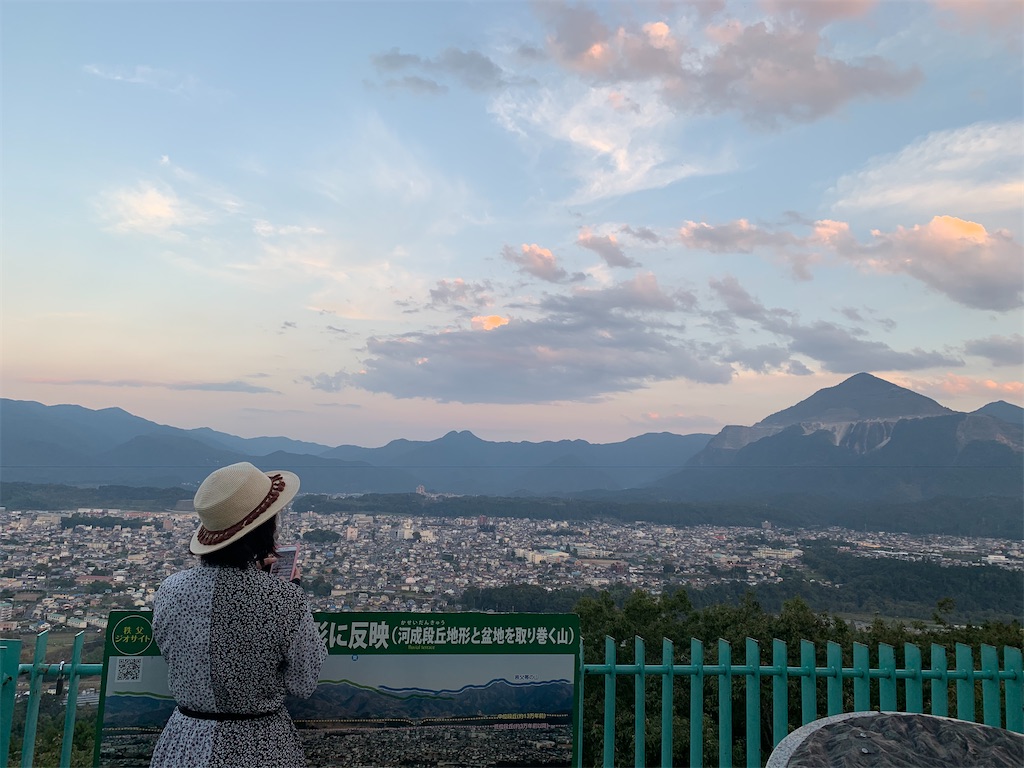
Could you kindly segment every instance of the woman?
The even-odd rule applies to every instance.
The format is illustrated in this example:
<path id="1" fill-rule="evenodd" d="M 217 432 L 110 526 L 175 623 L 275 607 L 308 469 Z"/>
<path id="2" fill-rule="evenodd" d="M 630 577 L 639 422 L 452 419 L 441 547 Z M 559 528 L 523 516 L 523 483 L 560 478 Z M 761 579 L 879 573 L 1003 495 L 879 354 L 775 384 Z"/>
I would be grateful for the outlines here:
<path id="1" fill-rule="evenodd" d="M 277 513 L 292 500 L 299 488 L 299 477 L 287 471 L 264 473 L 250 463 L 239 463 L 214 471 L 199 487 L 194 502 L 201 524 L 191 540 L 190 551 L 201 556 L 200 566 L 169 576 L 156 593 L 153 618 L 154 638 L 167 664 L 169 688 L 178 703 L 153 752 L 152 767 L 181 768 L 301 766 L 306 764 L 297 732 L 283 704 L 286 694 L 307 697 L 313 693 L 327 650 L 318 633 L 302 588 L 264 572 L 263 563 L 274 555 Z"/>

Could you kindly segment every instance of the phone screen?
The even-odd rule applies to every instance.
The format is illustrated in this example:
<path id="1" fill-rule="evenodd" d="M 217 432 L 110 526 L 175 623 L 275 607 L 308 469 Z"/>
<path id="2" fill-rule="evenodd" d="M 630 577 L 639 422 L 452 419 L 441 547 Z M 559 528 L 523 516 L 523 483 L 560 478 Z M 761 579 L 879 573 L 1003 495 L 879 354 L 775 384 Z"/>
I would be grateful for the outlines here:
<path id="1" fill-rule="evenodd" d="M 286 545 L 277 547 L 277 559 L 271 566 L 270 573 L 284 580 L 289 581 L 297 577 L 297 545 Z"/>

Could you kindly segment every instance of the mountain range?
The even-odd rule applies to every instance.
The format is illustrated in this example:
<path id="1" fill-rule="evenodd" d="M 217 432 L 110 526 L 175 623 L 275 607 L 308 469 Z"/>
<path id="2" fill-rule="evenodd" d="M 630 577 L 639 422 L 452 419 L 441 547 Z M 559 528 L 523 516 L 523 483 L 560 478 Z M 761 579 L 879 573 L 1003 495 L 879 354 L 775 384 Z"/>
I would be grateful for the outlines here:
<path id="1" fill-rule="evenodd" d="M 54 483 L 85 486 L 114 485 L 193 488 L 214 468 L 245 459 L 265 469 L 286 469 L 299 473 L 305 493 L 408 493 L 422 486 L 429 491 L 484 495 L 576 495 L 600 493 L 641 493 L 646 498 L 689 500 L 749 500 L 798 494 L 857 499 L 919 500 L 939 496 L 1022 496 L 1024 409 L 999 400 L 971 413 L 954 412 L 931 399 L 863 372 L 750 426 L 727 426 L 716 435 L 649 433 L 616 443 L 594 444 L 581 440 L 534 442 L 489 442 L 466 431 L 453 431 L 434 441 L 395 440 L 382 447 L 331 446 L 279 437 L 244 438 L 206 428 L 187 430 L 148 421 L 118 408 L 94 410 L 75 405 L 48 406 L 32 401 L 0 400 L 0 470 L 4 482 Z"/>

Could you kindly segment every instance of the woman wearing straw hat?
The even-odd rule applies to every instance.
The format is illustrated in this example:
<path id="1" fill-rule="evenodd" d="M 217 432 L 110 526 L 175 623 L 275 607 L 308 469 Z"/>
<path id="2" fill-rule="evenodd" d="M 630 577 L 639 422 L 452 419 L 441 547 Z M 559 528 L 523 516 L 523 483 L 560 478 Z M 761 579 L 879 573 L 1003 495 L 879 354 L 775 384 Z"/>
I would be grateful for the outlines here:
<path id="1" fill-rule="evenodd" d="M 194 502 L 201 524 L 191 540 L 190 551 L 202 557 L 200 566 L 167 577 L 156 594 L 153 619 L 154 638 L 167 664 L 169 688 L 178 703 L 154 750 L 152 765 L 165 768 L 226 766 L 232 768 L 305 765 L 304 755 L 295 727 L 283 705 L 286 694 L 307 697 L 314 692 L 326 651 L 301 588 L 267 573 L 261 566 L 274 555 L 277 514 L 292 500 L 299 488 L 299 477 L 287 471 L 265 473 L 245 462 L 215 470 L 199 487 Z"/>

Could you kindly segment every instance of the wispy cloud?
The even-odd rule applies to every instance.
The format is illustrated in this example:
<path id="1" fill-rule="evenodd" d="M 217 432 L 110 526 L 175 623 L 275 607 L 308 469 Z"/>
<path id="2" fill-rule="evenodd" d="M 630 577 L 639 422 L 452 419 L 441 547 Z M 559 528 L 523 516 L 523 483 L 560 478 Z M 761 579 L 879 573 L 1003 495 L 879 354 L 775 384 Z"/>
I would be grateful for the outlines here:
<path id="1" fill-rule="evenodd" d="M 995 335 L 979 339 L 968 340 L 964 346 L 964 354 L 987 358 L 991 364 L 998 367 L 1007 366 L 1024 366 L 1024 336 L 1018 333 L 1010 336 Z"/>
<path id="2" fill-rule="evenodd" d="M 631 419 L 632 423 L 639 425 L 648 430 L 671 431 L 677 431 L 686 434 L 696 432 L 717 432 L 723 425 L 721 421 L 712 417 L 696 414 L 691 414 L 684 410 L 662 410 L 645 412 Z"/>
<path id="3" fill-rule="evenodd" d="M 883 342 L 867 338 L 868 333 L 856 326 L 843 326 L 823 320 L 803 322 L 793 310 L 767 307 L 751 294 L 733 276 L 710 281 L 709 285 L 728 310 L 726 315 L 710 315 L 726 330 L 735 331 L 735 317 L 752 323 L 759 328 L 784 340 L 789 353 L 818 361 L 825 370 L 836 373 L 854 373 L 862 371 L 917 370 L 939 367 L 964 367 L 961 359 L 943 352 L 917 348 L 907 351 L 895 350 Z M 781 355 L 769 346 L 742 350 L 732 356 L 750 369 L 764 371 L 781 364 Z"/>
<path id="4" fill-rule="evenodd" d="M 839 212 L 867 212 L 882 213 L 895 210 L 900 217 L 918 218 L 939 213 L 961 216 L 990 215 L 994 212 L 1015 212 L 1019 218 L 1024 199 L 1024 143 L 1020 138 L 1024 131 L 1024 120 L 976 123 L 960 128 L 929 133 L 894 154 L 873 157 L 862 170 L 842 176 L 830 191 L 833 209 Z"/>
<path id="5" fill-rule="evenodd" d="M 488 306 L 493 303 L 492 294 L 492 285 L 488 282 L 468 282 L 459 278 L 452 280 L 439 280 L 434 288 L 430 289 L 430 307 L 453 306 L 458 307 L 471 306 L 477 308 Z"/>
<path id="6" fill-rule="evenodd" d="M 812 266 L 820 260 L 820 255 L 816 247 L 820 238 L 816 232 L 809 235 L 797 235 L 783 228 L 753 224 L 744 218 L 718 225 L 703 222 L 685 221 L 678 231 L 679 239 L 686 248 L 719 254 L 748 254 L 767 250 L 779 261 L 787 265 L 795 279 L 802 280 L 812 280 Z"/>
<path id="7" fill-rule="evenodd" d="M 176 191 L 166 184 L 149 182 L 140 182 L 134 186 L 112 189 L 100 195 L 96 203 L 99 214 L 113 231 L 130 232 L 168 237 L 181 237 L 182 230 L 207 222 L 209 217 L 207 213 L 197 206 L 178 195 Z"/>
<path id="8" fill-rule="evenodd" d="M 512 81 L 522 81 L 522 79 L 509 75 L 491 58 L 478 51 L 449 47 L 433 58 L 413 54 L 403 53 L 397 48 L 370 57 L 372 63 L 380 73 L 403 73 L 411 70 L 419 73 L 385 80 L 387 86 L 407 88 L 425 93 L 443 93 L 448 89 L 434 78 L 449 78 L 469 89 L 479 91 L 493 90 L 507 85 Z"/>
<path id="9" fill-rule="evenodd" d="M 152 67 L 145 65 L 138 65 L 129 68 L 121 67 L 112 67 L 95 64 L 87 64 L 82 68 L 85 73 L 101 79 L 146 87 L 168 92 L 180 94 L 186 93 L 195 89 L 198 83 L 195 77 L 188 75 L 183 75 L 167 70 Z"/>
<path id="10" fill-rule="evenodd" d="M 372 236 L 374 227 L 384 230 L 387 240 L 409 243 L 426 238 L 446 237 L 489 222 L 488 201 L 482 191 L 470 185 L 465 176 L 453 173 L 435 159 L 430 149 L 413 141 L 399 129 L 391 126 L 378 114 L 372 113 L 355 122 L 353 132 L 337 150 L 335 160 L 316 169 L 314 183 L 331 202 L 337 205 L 380 212 L 362 223 L 364 231 Z"/>
<path id="11" fill-rule="evenodd" d="M 1024 35 L 1024 23 L 1022 23 L 1022 10 L 1018 0 L 932 0 L 937 8 L 950 15 L 951 27 L 962 30 L 971 30 L 980 29 L 1000 40 L 1011 50 L 1019 53 Z"/>
<path id="12" fill-rule="evenodd" d="M 490 110 L 500 124 L 532 144 L 539 142 L 567 145 L 573 152 L 573 164 L 569 169 L 579 184 L 566 200 L 569 205 L 575 205 L 651 189 L 661 189 L 685 178 L 722 173 L 735 165 L 727 153 L 720 151 L 718 156 L 687 155 L 680 140 L 680 126 L 674 113 L 644 84 L 624 84 L 620 86 L 591 86 L 565 81 L 558 86 L 534 90 L 508 90 L 491 101 Z"/>
<path id="13" fill-rule="evenodd" d="M 325 233 L 324 229 L 318 226 L 306 225 L 283 225 L 277 226 L 268 221 L 261 219 L 257 219 L 253 225 L 253 232 L 262 238 L 279 237 L 285 237 L 299 235 L 321 235 Z"/>
<path id="14" fill-rule="evenodd" d="M 255 385 L 239 380 L 223 382 L 161 382 L 133 379 L 74 379 L 34 378 L 29 380 L 35 383 L 42 383 L 54 385 L 83 386 L 93 386 L 119 388 L 158 388 L 180 391 L 227 392 L 243 394 L 281 394 L 278 390 Z"/>

